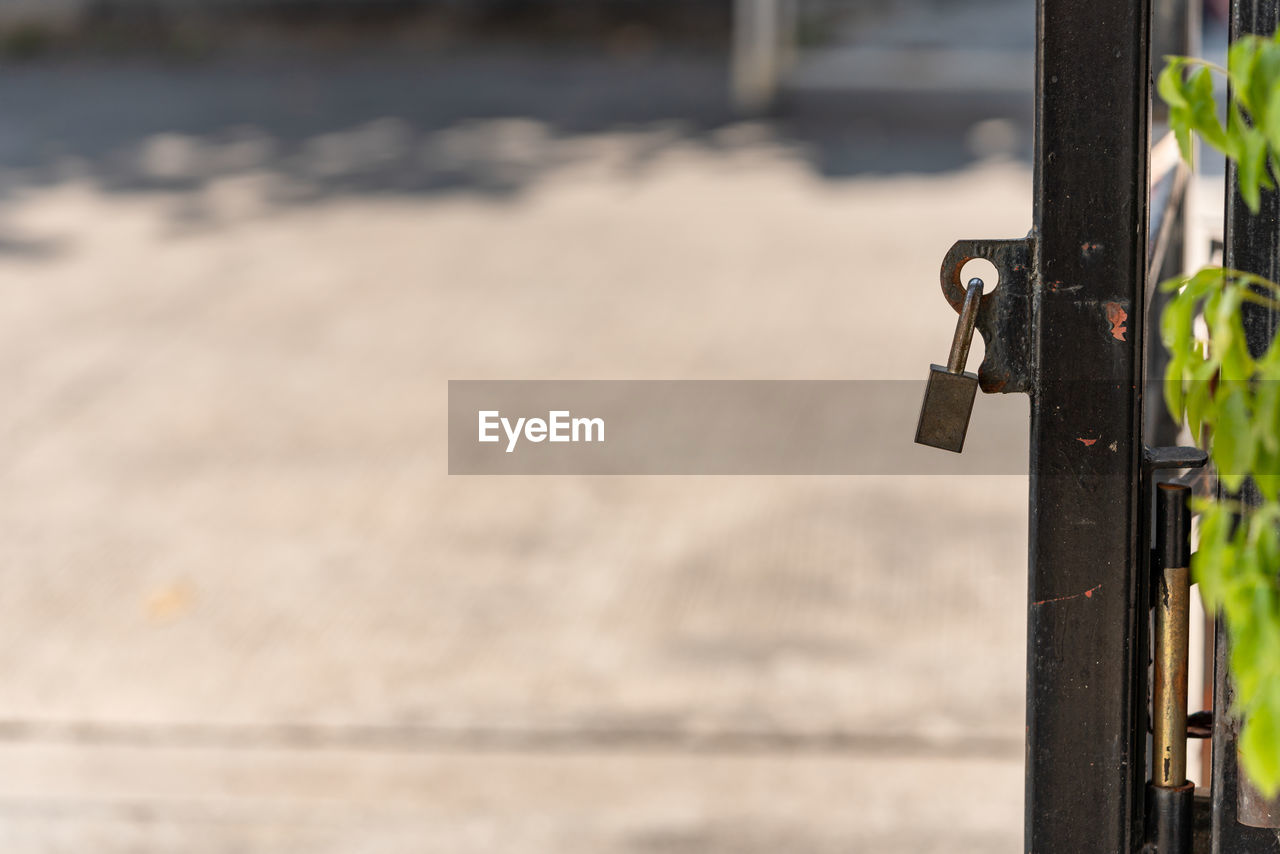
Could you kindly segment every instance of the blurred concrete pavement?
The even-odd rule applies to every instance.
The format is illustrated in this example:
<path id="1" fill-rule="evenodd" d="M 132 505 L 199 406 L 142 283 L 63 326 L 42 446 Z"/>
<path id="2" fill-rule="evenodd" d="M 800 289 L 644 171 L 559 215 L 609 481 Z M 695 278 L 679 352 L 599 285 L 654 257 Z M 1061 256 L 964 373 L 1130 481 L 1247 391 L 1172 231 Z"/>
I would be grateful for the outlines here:
<path id="1" fill-rule="evenodd" d="M 145 61 L 45 61 L 0 74 L 0 366 L 3 491 L 0 497 L 0 839 L 6 852 L 757 852 L 1011 852 L 1020 849 L 1025 478 L 451 478 L 444 473 L 446 380 L 468 378 L 921 378 L 948 346 L 955 317 L 938 294 L 937 265 L 954 238 L 1019 236 L 1029 225 L 1030 176 L 1011 126 L 994 149 L 986 115 L 931 122 L 903 101 L 897 115 L 805 115 L 749 123 L 730 118 L 720 59 L 497 52 L 430 59 L 269 57 L 177 66 Z"/>

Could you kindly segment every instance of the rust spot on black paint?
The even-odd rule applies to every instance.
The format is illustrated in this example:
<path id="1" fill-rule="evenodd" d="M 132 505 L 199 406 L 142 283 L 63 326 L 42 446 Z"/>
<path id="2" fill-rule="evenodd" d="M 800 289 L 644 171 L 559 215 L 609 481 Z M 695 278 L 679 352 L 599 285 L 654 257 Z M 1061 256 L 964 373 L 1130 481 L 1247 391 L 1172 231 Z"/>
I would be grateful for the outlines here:
<path id="1" fill-rule="evenodd" d="M 1107 321 L 1111 326 L 1110 333 L 1115 340 L 1124 341 L 1127 330 L 1125 323 L 1128 318 L 1128 313 L 1120 303 L 1114 302 L 1106 302 L 1105 307 Z"/>

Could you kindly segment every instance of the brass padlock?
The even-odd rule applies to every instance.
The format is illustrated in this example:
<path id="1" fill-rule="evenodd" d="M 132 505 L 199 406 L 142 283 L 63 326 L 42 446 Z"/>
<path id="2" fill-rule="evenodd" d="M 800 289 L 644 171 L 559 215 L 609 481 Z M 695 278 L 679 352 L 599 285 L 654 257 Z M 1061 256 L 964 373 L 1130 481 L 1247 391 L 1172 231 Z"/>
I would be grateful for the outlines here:
<path id="1" fill-rule="evenodd" d="M 983 293 L 984 283 L 979 277 L 969 281 L 950 351 L 947 366 L 931 365 L 914 442 L 958 453 L 962 451 L 979 382 L 978 375 L 964 371 L 975 327 L 979 304 Z"/>

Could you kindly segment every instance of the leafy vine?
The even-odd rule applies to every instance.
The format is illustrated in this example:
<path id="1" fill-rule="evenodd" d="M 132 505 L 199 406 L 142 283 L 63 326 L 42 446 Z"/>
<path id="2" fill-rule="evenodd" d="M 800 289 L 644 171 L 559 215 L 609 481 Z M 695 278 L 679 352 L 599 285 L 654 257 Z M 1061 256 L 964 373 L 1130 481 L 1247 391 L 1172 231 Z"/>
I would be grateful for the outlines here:
<path id="1" fill-rule="evenodd" d="M 1252 783 L 1268 797 L 1280 792 L 1280 343 L 1273 341 L 1261 355 L 1250 351 L 1242 317 L 1248 303 L 1280 312 L 1280 286 L 1258 275 L 1212 266 L 1161 284 L 1170 299 L 1161 317 L 1161 337 L 1170 354 L 1164 385 L 1167 407 L 1199 440 L 1207 436 L 1207 448 L 1226 495 L 1198 498 L 1199 544 L 1191 568 L 1207 610 L 1221 614 L 1231 642 L 1229 664 L 1234 687 L 1234 713 L 1243 724 L 1239 745 L 1241 765 Z M 1168 57 L 1156 88 L 1169 107 L 1171 124 L 1184 159 L 1191 163 L 1193 133 L 1236 164 L 1240 196 L 1253 214 L 1259 213 L 1262 189 L 1274 189 L 1280 170 L 1280 39 L 1249 36 L 1232 43 L 1226 69 L 1193 58 Z M 1229 102 L 1220 107 L 1214 96 L 1214 74 L 1224 74 L 1232 87 Z"/>

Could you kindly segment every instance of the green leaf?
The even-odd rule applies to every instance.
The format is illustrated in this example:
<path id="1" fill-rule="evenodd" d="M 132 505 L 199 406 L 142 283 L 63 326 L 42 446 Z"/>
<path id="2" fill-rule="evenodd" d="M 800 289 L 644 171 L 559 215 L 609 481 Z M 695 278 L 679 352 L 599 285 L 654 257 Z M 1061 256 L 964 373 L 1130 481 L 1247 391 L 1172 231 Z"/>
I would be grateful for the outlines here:
<path id="1" fill-rule="evenodd" d="M 1209 295 L 1222 289 L 1226 286 L 1228 278 L 1227 271 L 1220 267 L 1207 267 L 1198 272 L 1187 281 L 1187 289 L 1190 296 L 1198 300 L 1202 299 Z"/>
<path id="2" fill-rule="evenodd" d="M 1245 89 L 1237 97 L 1249 114 L 1255 125 L 1265 129 L 1270 120 L 1271 107 L 1280 78 L 1280 46 L 1271 41 L 1257 38 L 1255 59 L 1248 69 L 1248 77 Z"/>
<path id="3" fill-rule="evenodd" d="M 1280 85 L 1271 89 L 1267 99 L 1265 111 L 1260 115 L 1255 115 L 1258 125 L 1262 129 L 1272 153 L 1270 160 L 1272 164 L 1276 163 L 1274 153 L 1280 150 Z"/>
<path id="4" fill-rule="evenodd" d="M 1266 446 L 1266 442 L 1255 439 L 1255 446 L 1257 450 L 1257 456 L 1251 476 L 1263 497 L 1269 502 L 1276 502 L 1280 495 L 1280 454 Z"/>
<path id="5" fill-rule="evenodd" d="M 1234 285 L 1222 291 L 1220 298 L 1213 302 L 1213 314 L 1205 316 L 1211 327 L 1214 349 L 1217 353 L 1222 380 L 1239 382 L 1249 380 L 1255 372 L 1255 364 L 1248 350 L 1247 339 L 1244 332 L 1240 308 L 1246 289 L 1243 285 Z"/>
<path id="6" fill-rule="evenodd" d="M 1237 707 L 1246 714 L 1253 705 L 1261 685 L 1258 663 L 1263 645 L 1258 624 L 1250 619 L 1251 612 L 1247 585 L 1241 584 L 1237 578 L 1227 585 L 1228 594 L 1224 600 L 1224 612 L 1228 614 L 1228 622 L 1235 627 L 1231 635 L 1230 658 L 1229 662 L 1233 677 Z"/>
<path id="7" fill-rule="evenodd" d="M 1184 351 L 1193 336 L 1193 323 L 1196 304 L 1195 299 L 1185 294 L 1178 294 L 1170 299 L 1163 310 L 1160 324 L 1162 343 L 1174 353 Z M 1178 285 L 1185 286 L 1187 280 L 1175 280 Z"/>
<path id="8" fill-rule="evenodd" d="M 1217 419 L 1214 429 L 1212 455 L 1220 477 L 1230 491 L 1237 491 L 1251 470 L 1255 458 L 1254 433 L 1244 393 L 1238 389 L 1231 389 L 1219 403 L 1217 410 Z"/>
<path id="9" fill-rule="evenodd" d="M 1273 797 L 1280 789 L 1280 691 L 1272 690 L 1264 694 L 1264 699 L 1249 710 L 1240 736 L 1240 752 L 1241 764 L 1250 781 L 1267 798 Z"/>
<path id="10" fill-rule="evenodd" d="M 1280 435 L 1277 430 L 1280 420 L 1280 382 L 1261 376 L 1254 387 L 1253 427 L 1257 444 L 1271 454 L 1280 453 Z M 1280 474 L 1280 469 L 1268 465 L 1261 471 Z"/>
<path id="11" fill-rule="evenodd" d="M 1266 169 L 1268 153 L 1266 139 L 1260 130 L 1247 125 L 1237 109 L 1232 109 L 1232 138 L 1236 141 L 1237 173 L 1240 194 L 1252 214 L 1257 214 L 1260 209 L 1260 188 L 1273 186 Z"/>
<path id="12" fill-rule="evenodd" d="M 1220 121 L 1218 107 L 1213 96 L 1213 81 L 1209 68 L 1201 67 L 1190 76 L 1183 90 L 1191 115 L 1191 125 L 1209 145 L 1230 155 L 1230 149 L 1228 135 Z"/>
<path id="13" fill-rule="evenodd" d="M 1267 574 L 1276 564 L 1277 557 L 1280 553 L 1280 532 L 1272 515 L 1264 511 L 1255 511 L 1251 524 L 1251 534 L 1256 534 L 1253 545 L 1259 557 L 1259 569 L 1263 575 L 1259 579 L 1266 594 L 1266 606 L 1269 612 L 1274 612 L 1276 603 L 1274 587 L 1268 581 Z M 1272 642 L 1280 642 L 1280 624 L 1275 624 L 1275 631 L 1268 635 Z"/>
<path id="14" fill-rule="evenodd" d="M 1214 425 L 1218 417 L 1218 402 L 1214 394 L 1214 382 L 1218 366 L 1217 360 L 1207 356 L 1198 345 L 1192 349 L 1193 354 L 1187 373 L 1187 388 L 1185 404 L 1186 422 L 1193 437 L 1198 437 L 1204 424 Z"/>
<path id="15" fill-rule="evenodd" d="M 1252 113 L 1256 100 L 1252 97 L 1254 90 L 1252 84 L 1261 46 L 1260 40 L 1246 36 L 1238 39 L 1230 46 L 1228 53 L 1228 75 L 1232 89 L 1243 106 Z"/>
<path id="16" fill-rule="evenodd" d="M 1171 359 L 1167 368 L 1165 380 L 1163 386 L 1163 395 L 1167 410 L 1174 421 L 1180 424 L 1185 421 L 1185 398 L 1183 378 L 1183 368 L 1180 360 Z"/>
<path id="17" fill-rule="evenodd" d="M 1175 134 L 1182 159 L 1189 165 L 1193 164 L 1192 125 L 1192 115 L 1189 103 L 1184 93 L 1182 63 L 1171 61 L 1161 72 L 1157 79 L 1157 91 L 1170 107 L 1170 124 Z"/>
<path id="18" fill-rule="evenodd" d="M 1227 513 L 1220 503 L 1213 502 L 1200 511 L 1199 548 L 1192 556 L 1192 575 L 1200 587 L 1201 596 L 1207 609 L 1211 611 L 1221 607 L 1223 592 L 1223 566 L 1222 553 L 1224 546 L 1224 536 L 1230 521 Z"/>
<path id="19" fill-rule="evenodd" d="M 1184 92 L 1183 72 L 1187 59 L 1180 57 L 1169 57 L 1165 67 L 1157 77 L 1157 90 L 1162 99 L 1171 107 L 1188 107 L 1189 103 Z"/>
<path id="20" fill-rule="evenodd" d="M 1165 402 L 1172 417 L 1179 422 L 1183 421 L 1185 400 L 1184 379 L 1191 357 L 1191 345 L 1194 335 L 1194 313 L 1197 303 L 1189 288 L 1172 296 L 1164 308 L 1160 321 L 1162 341 L 1170 355 L 1165 374 L 1164 392 Z M 1163 283 L 1161 287 L 1166 291 L 1188 286 L 1185 277 Z"/>

